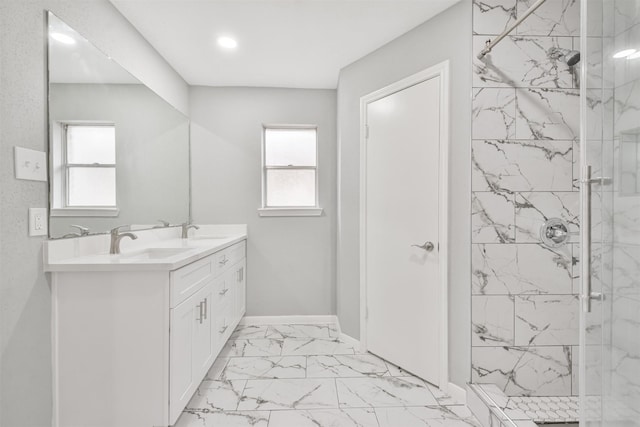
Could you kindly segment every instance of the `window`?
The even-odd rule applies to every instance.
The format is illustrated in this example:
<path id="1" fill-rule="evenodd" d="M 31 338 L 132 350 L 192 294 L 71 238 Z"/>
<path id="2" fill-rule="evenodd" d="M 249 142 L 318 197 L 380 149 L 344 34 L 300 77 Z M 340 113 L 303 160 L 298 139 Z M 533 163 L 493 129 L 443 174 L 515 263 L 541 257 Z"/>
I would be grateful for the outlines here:
<path id="1" fill-rule="evenodd" d="M 99 216 L 112 216 L 117 213 L 116 202 L 116 151 L 115 126 L 110 123 L 59 123 L 60 137 L 54 139 L 54 183 L 53 214 L 64 215 L 86 214 L 90 211 Z"/>
<path id="2" fill-rule="evenodd" d="M 321 215 L 321 210 L 318 206 L 317 135 L 317 128 L 313 126 L 265 126 L 263 137 L 263 207 L 260 211 L 261 216 L 302 215 Z"/>

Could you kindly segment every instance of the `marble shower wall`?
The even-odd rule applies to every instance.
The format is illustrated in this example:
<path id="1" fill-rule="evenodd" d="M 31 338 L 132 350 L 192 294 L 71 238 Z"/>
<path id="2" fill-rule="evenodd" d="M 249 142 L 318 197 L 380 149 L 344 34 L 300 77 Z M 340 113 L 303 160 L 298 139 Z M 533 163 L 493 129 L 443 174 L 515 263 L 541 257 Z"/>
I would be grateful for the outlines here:
<path id="1" fill-rule="evenodd" d="M 579 0 L 549 0 L 480 61 L 475 57 L 488 40 L 499 34 L 532 4 L 535 0 L 473 0 L 473 31 L 472 196 L 472 382 L 494 383 L 509 395 L 559 396 L 577 394 L 577 384 L 572 375 L 578 349 L 578 235 L 571 236 L 571 243 L 559 248 L 548 248 L 539 239 L 540 227 L 547 218 L 559 217 L 570 223 L 570 232 L 578 232 L 579 222 L 578 168 L 579 108 L 579 67 L 573 69 L 554 53 L 561 49 L 579 49 L 580 17 Z"/>

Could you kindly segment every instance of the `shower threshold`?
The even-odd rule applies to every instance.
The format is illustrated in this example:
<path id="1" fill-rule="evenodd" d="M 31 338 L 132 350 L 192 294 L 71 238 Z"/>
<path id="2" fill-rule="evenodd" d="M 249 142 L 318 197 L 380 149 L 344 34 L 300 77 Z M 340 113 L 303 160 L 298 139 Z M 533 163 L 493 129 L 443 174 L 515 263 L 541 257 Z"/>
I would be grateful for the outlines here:
<path id="1" fill-rule="evenodd" d="M 493 384 L 468 384 L 467 395 L 468 406 L 480 422 L 483 427 L 534 427 L 538 426 L 551 427 L 559 426 L 566 427 L 577 426 L 579 416 L 578 411 L 578 398 L 570 396 L 530 397 L 507 397 L 503 391 Z"/>

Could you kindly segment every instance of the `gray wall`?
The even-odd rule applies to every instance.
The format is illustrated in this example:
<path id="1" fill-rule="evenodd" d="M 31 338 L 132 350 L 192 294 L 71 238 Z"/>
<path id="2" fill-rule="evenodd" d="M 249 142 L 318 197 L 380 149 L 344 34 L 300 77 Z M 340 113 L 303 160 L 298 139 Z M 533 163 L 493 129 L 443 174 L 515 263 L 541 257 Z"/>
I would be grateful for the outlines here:
<path id="1" fill-rule="evenodd" d="M 451 67 L 451 96 L 450 101 L 451 123 L 450 157 L 449 254 L 450 263 L 449 292 L 449 342 L 450 380 L 461 386 L 470 377 L 470 215 L 470 143 L 471 43 L 466 31 L 471 25 L 471 2 L 464 0 L 411 31 L 343 69 L 340 74 L 338 90 L 338 174 L 337 308 L 337 312 L 343 331 L 354 337 L 359 337 L 359 304 L 360 300 L 359 273 L 359 105 L 360 97 L 424 69 L 448 59 Z"/>
<path id="2" fill-rule="evenodd" d="M 204 223 L 247 223 L 249 228 L 248 256 L 247 315 L 326 315 L 335 313 L 336 131 L 336 90 L 277 89 L 271 88 L 226 88 L 192 87 L 190 94 L 190 107 L 192 123 L 192 201 L 194 221 Z M 261 204 L 261 141 L 263 124 L 317 124 L 319 143 L 319 199 L 325 215 L 319 217 L 260 218 L 257 211 Z"/>
<path id="3" fill-rule="evenodd" d="M 0 425 L 10 427 L 27 426 L 31 427 L 51 425 L 51 305 L 49 281 L 42 271 L 42 238 L 27 238 L 27 208 L 48 206 L 47 184 L 43 182 L 19 181 L 14 179 L 13 147 L 17 145 L 43 151 L 47 148 L 46 122 L 45 40 L 44 9 L 50 9 L 127 68 L 142 81 L 150 84 L 164 97 L 186 112 L 188 95 L 185 83 L 118 12 L 107 0 L 83 1 L 1 0 L 0 5 L 0 141 L 0 227 L 3 233 L 0 242 L 0 376 Z"/>
<path id="4" fill-rule="evenodd" d="M 51 217 L 49 235 L 59 237 L 75 230 L 69 226 L 76 223 L 89 227 L 92 232 L 105 232 L 116 226 L 124 224 L 156 224 L 159 218 L 177 224 L 189 221 L 189 119 L 142 84 L 62 84 L 50 84 L 50 117 L 55 121 L 91 120 L 114 122 L 116 127 L 117 204 L 120 211 L 118 217 Z"/>

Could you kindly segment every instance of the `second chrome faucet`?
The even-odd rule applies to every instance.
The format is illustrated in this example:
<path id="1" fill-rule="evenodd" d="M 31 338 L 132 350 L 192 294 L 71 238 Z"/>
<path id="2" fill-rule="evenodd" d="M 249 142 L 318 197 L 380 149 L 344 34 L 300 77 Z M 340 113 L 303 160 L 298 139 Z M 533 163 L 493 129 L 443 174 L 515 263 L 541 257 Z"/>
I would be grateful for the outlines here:
<path id="1" fill-rule="evenodd" d="M 119 226 L 111 230 L 110 254 L 120 254 L 120 243 L 123 237 L 128 237 L 133 240 L 137 240 L 137 236 L 130 232 L 120 233 L 120 229 L 127 226 Z"/>
<path id="2" fill-rule="evenodd" d="M 187 239 L 188 237 L 188 233 L 189 229 L 193 228 L 197 230 L 200 228 L 196 225 L 188 223 L 183 223 L 182 226 L 182 237 L 183 239 Z"/>

